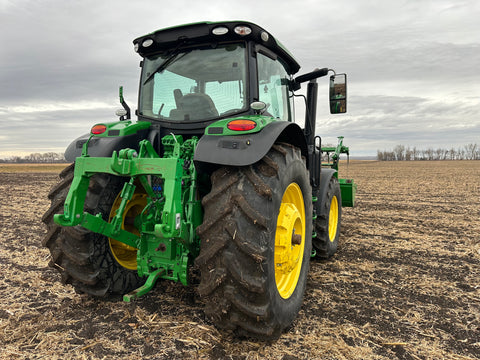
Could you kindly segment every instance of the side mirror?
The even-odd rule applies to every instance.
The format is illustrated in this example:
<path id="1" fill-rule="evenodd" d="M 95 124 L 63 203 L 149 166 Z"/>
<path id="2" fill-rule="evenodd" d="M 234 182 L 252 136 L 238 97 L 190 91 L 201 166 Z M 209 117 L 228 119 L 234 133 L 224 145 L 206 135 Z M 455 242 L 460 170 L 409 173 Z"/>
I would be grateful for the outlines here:
<path id="1" fill-rule="evenodd" d="M 347 110 L 347 79 L 346 74 L 339 74 L 337 75 L 332 75 L 330 78 L 330 89 L 329 93 L 330 111 L 331 114 L 345 113 Z"/>

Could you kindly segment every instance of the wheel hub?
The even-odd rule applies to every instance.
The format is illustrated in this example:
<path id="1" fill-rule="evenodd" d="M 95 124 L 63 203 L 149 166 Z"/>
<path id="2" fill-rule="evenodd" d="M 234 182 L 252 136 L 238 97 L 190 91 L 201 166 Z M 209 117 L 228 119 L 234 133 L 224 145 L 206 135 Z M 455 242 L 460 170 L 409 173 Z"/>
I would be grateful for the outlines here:
<path id="1" fill-rule="evenodd" d="M 328 229 L 329 237 L 330 242 L 331 242 L 335 241 L 336 233 L 337 233 L 338 221 L 339 212 L 338 201 L 336 196 L 333 196 L 332 199 L 330 206 L 329 217 Z"/>
<path id="2" fill-rule="evenodd" d="M 305 210 L 302 191 L 296 183 L 292 183 L 287 188 L 282 198 L 282 202 L 280 206 L 275 237 L 275 252 L 274 256 L 276 285 L 280 295 L 286 299 L 292 295 L 296 287 L 301 270 L 303 260 L 305 241 Z"/>
<path id="3" fill-rule="evenodd" d="M 122 229 L 123 229 L 139 236 L 140 234 L 136 225 L 135 226 L 135 221 L 147 204 L 146 194 L 142 192 L 135 192 L 131 199 L 127 204 L 123 216 Z M 119 264 L 128 269 L 133 270 L 137 270 L 137 249 L 111 238 L 109 238 L 110 249 L 114 257 Z M 121 201 L 120 195 L 118 195 L 111 209 L 109 221 L 114 217 Z"/>

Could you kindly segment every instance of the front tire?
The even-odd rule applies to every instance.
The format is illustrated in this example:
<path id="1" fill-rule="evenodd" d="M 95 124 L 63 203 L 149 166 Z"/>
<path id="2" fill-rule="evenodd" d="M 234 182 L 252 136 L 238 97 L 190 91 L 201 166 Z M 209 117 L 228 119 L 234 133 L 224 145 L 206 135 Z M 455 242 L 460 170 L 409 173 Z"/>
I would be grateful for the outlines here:
<path id="1" fill-rule="evenodd" d="M 71 227 L 61 227 L 53 221 L 53 214 L 63 213 L 64 202 L 73 179 L 74 166 L 72 164 L 60 173 L 61 180 L 52 188 L 49 194 L 51 205 L 42 218 L 47 227 L 47 233 L 42 244 L 49 249 L 51 254 L 50 266 L 57 269 L 61 275 L 63 283 L 70 283 L 79 292 L 95 296 L 122 295 L 141 286 L 146 280 L 139 277 L 136 270 L 134 271 L 121 265 L 117 260 L 124 256 L 125 250 L 119 251 L 111 240 L 103 235 L 92 232 L 79 226 Z M 101 213 L 104 220 L 108 221 L 116 199 L 123 186 L 124 179 L 104 174 L 98 174 L 92 176 L 86 198 L 84 210 L 95 215 Z"/>
<path id="2" fill-rule="evenodd" d="M 331 257 L 336 253 L 338 246 L 340 234 L 341 216 L 341 192 L 339 183 L 337 178 L 332 176 L 329 181 L 325 194 L 317 210 L 318 217 L 315 221 L 315 231 L 317 235 L 312 241 L 314 249 L 318 258 L 327 259 Z"/>
<path id="3" fill-rule="evenodd" d="M 275 338 L 294 321 L 303 302 L 311 251 L 312 215 L 311 189 L 307 170 L 299 149 L 286 144 L 273 146 L 269 153 L 258 163 L 243 168 L 223 167 L 212 174 L 212 190 L 202 201 L 204 208 L 204 223 L 197 229 L 201 240 L 201 250 L 196 262 L 201 272 L 201 279 L 198 291 L 205 301 L 205 314 L 220 328 L 233 330 L 242 335 L 264 339 Z"/>

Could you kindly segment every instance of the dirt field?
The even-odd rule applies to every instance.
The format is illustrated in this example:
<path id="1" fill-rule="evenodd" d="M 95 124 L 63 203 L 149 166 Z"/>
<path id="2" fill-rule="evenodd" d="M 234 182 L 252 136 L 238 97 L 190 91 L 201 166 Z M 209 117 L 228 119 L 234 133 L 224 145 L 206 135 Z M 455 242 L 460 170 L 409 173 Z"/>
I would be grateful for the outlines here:
<path id="1" fill-rule="evenodd" d="M 440 162 L 392 162 L 359 161 L 350 163 L 347 174 L 358 182 L 357 207 L 344 209 L 341 242 L 338 252 L 331 261 L 312 261 L 304 305 L 293 327 L 276 342 L 265 343 L 239 339 L 218 331 L 204 318 L 201 303 L 194 289 L 161 280 L 152 292 L 131 304 L 123 303 L 121 299 L 99 300 L 76 294 L 71 287 L 62 285 L 57 271 L 48 267 L 49 252 L 40 245 L 46 232 L 40 218 L 49 205 L 46 199 L 49 188 L 56 182 L 61 166 L 52 167 L 38 166 L 30 168 L 0 165 L 0 359 L 11 359 L 258 359 L 480 359 L 480 161 Z M 346 165 L 342 164 L 343 177 L 347 175 Z"/>

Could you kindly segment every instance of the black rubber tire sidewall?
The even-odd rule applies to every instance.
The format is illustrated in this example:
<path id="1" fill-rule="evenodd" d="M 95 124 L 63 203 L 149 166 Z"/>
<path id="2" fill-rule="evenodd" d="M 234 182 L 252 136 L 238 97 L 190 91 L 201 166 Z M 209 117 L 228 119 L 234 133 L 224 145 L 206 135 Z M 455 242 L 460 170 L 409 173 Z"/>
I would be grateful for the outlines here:
<path id="1" fill-rule="evenodd" d="M 341 226 L 341 217 L 342 213 L 341 198 L 341 192 L 339 183 L 336 177 L 332 176 L 327 187 L 326 192 L 317 208 L 317 218 L 315 221 L 315 226 L 316 238 L 312 239 L 313 248 L 316 252 L 316 256 L 321 259 L 329 259 L 335 254 L 338 248 Z M 330 209 L 333 196 L 336 196 L 338 203 L 338 219 L 336 235 L 333 241 L 330 241 L 328 227 L 330 219 Z"/>
<path id="2" fill-rule="evenodd" d="M 201 239 L 201 251 L 195 262 L 200 269 L 201 279 L 198 290 L 206 305 L 205 310 L 206 314 L 218 328 L 234 330 L 239 334 L 264 340 L 277 338 L 285 328 L 292 323 L 302 305 L 311 253 L 312 215 L 311 189 L 307 170 L 299 149 L 287 144 L 274 146 L 260 162 L 243 168 L 227 167 L 220 168 L 212 176 L 212 191 L 201 200 L 205 211 L 203 224 L 196 230 Z M 304 196 L 305 214 L 305 244 L 301 271 L 294 291 L 288 299 L 281 298 L 276 285 L 274 258 L 276 225 L 281 202 L 285 189 L 293 182 L 297 182 Z"/>
<path id="3" fill-rule="evenodd" d="M 272 303 L 272 310 L 283 328 L 287 327 L 296 317 L 301 307 L 306 286 L 311 254 L 311 245 L 312 223 L 311 216 L 312 212 L 311 199 L 311 193 L 308 175 L 303 164 L 297 161 L 290 164 L 282 173 L 279 180 L 280 187 L 278 192 L 274 190 L 273 203 L 273 208 L 276 209 L 274 223 L 276 228 L 276 219 L 281 202 L 283 194 L 288 186 L 292 183 L 298 183 L 304 196 L 304 200 L 306 220 L 305 233 L 305 245 L 302 263 L 302 267 L 296 288 L 292 295 L 287 299 L 282 298 L 279 293 L 275 282 L 274 241 L 274 236 L 269 245 L 268 257 L 266 273 L 268 274 L 268 290 Z"/>
<path id="4" fill-rule="evenodd" d="M 103 235 L 92 232 L 79 226 L 71 227 L 62 227 L 53 222 L 53 215 L 57 213 L 63 213 L 63 206 L 73 178 L 74 165 L 71 165 L 59 174 L 61 179 L 50 191 L 51 207 L 47 210 L 42 219 L 47 227 L 47 233 L 42 244 L 50 250 L 51 256 L 50 266 L 57 269 L 61 274 L 62 282 L 71 284 L 77 292 L 84 293 L 95 296 L 122 295 L 136 289 L 144 283 L 145 279 L 139 277 L 137 271 L 126 269 L 117 262 L 111 252 L 108 238 Z M 121 190 L 125 179 L 105 174 L 100 174 L 92 176 L 86 198 L 84 210 L 95 215 L 100 213 L 105 221 L 108 221 L 111 208 L 116 197 Z"/>

